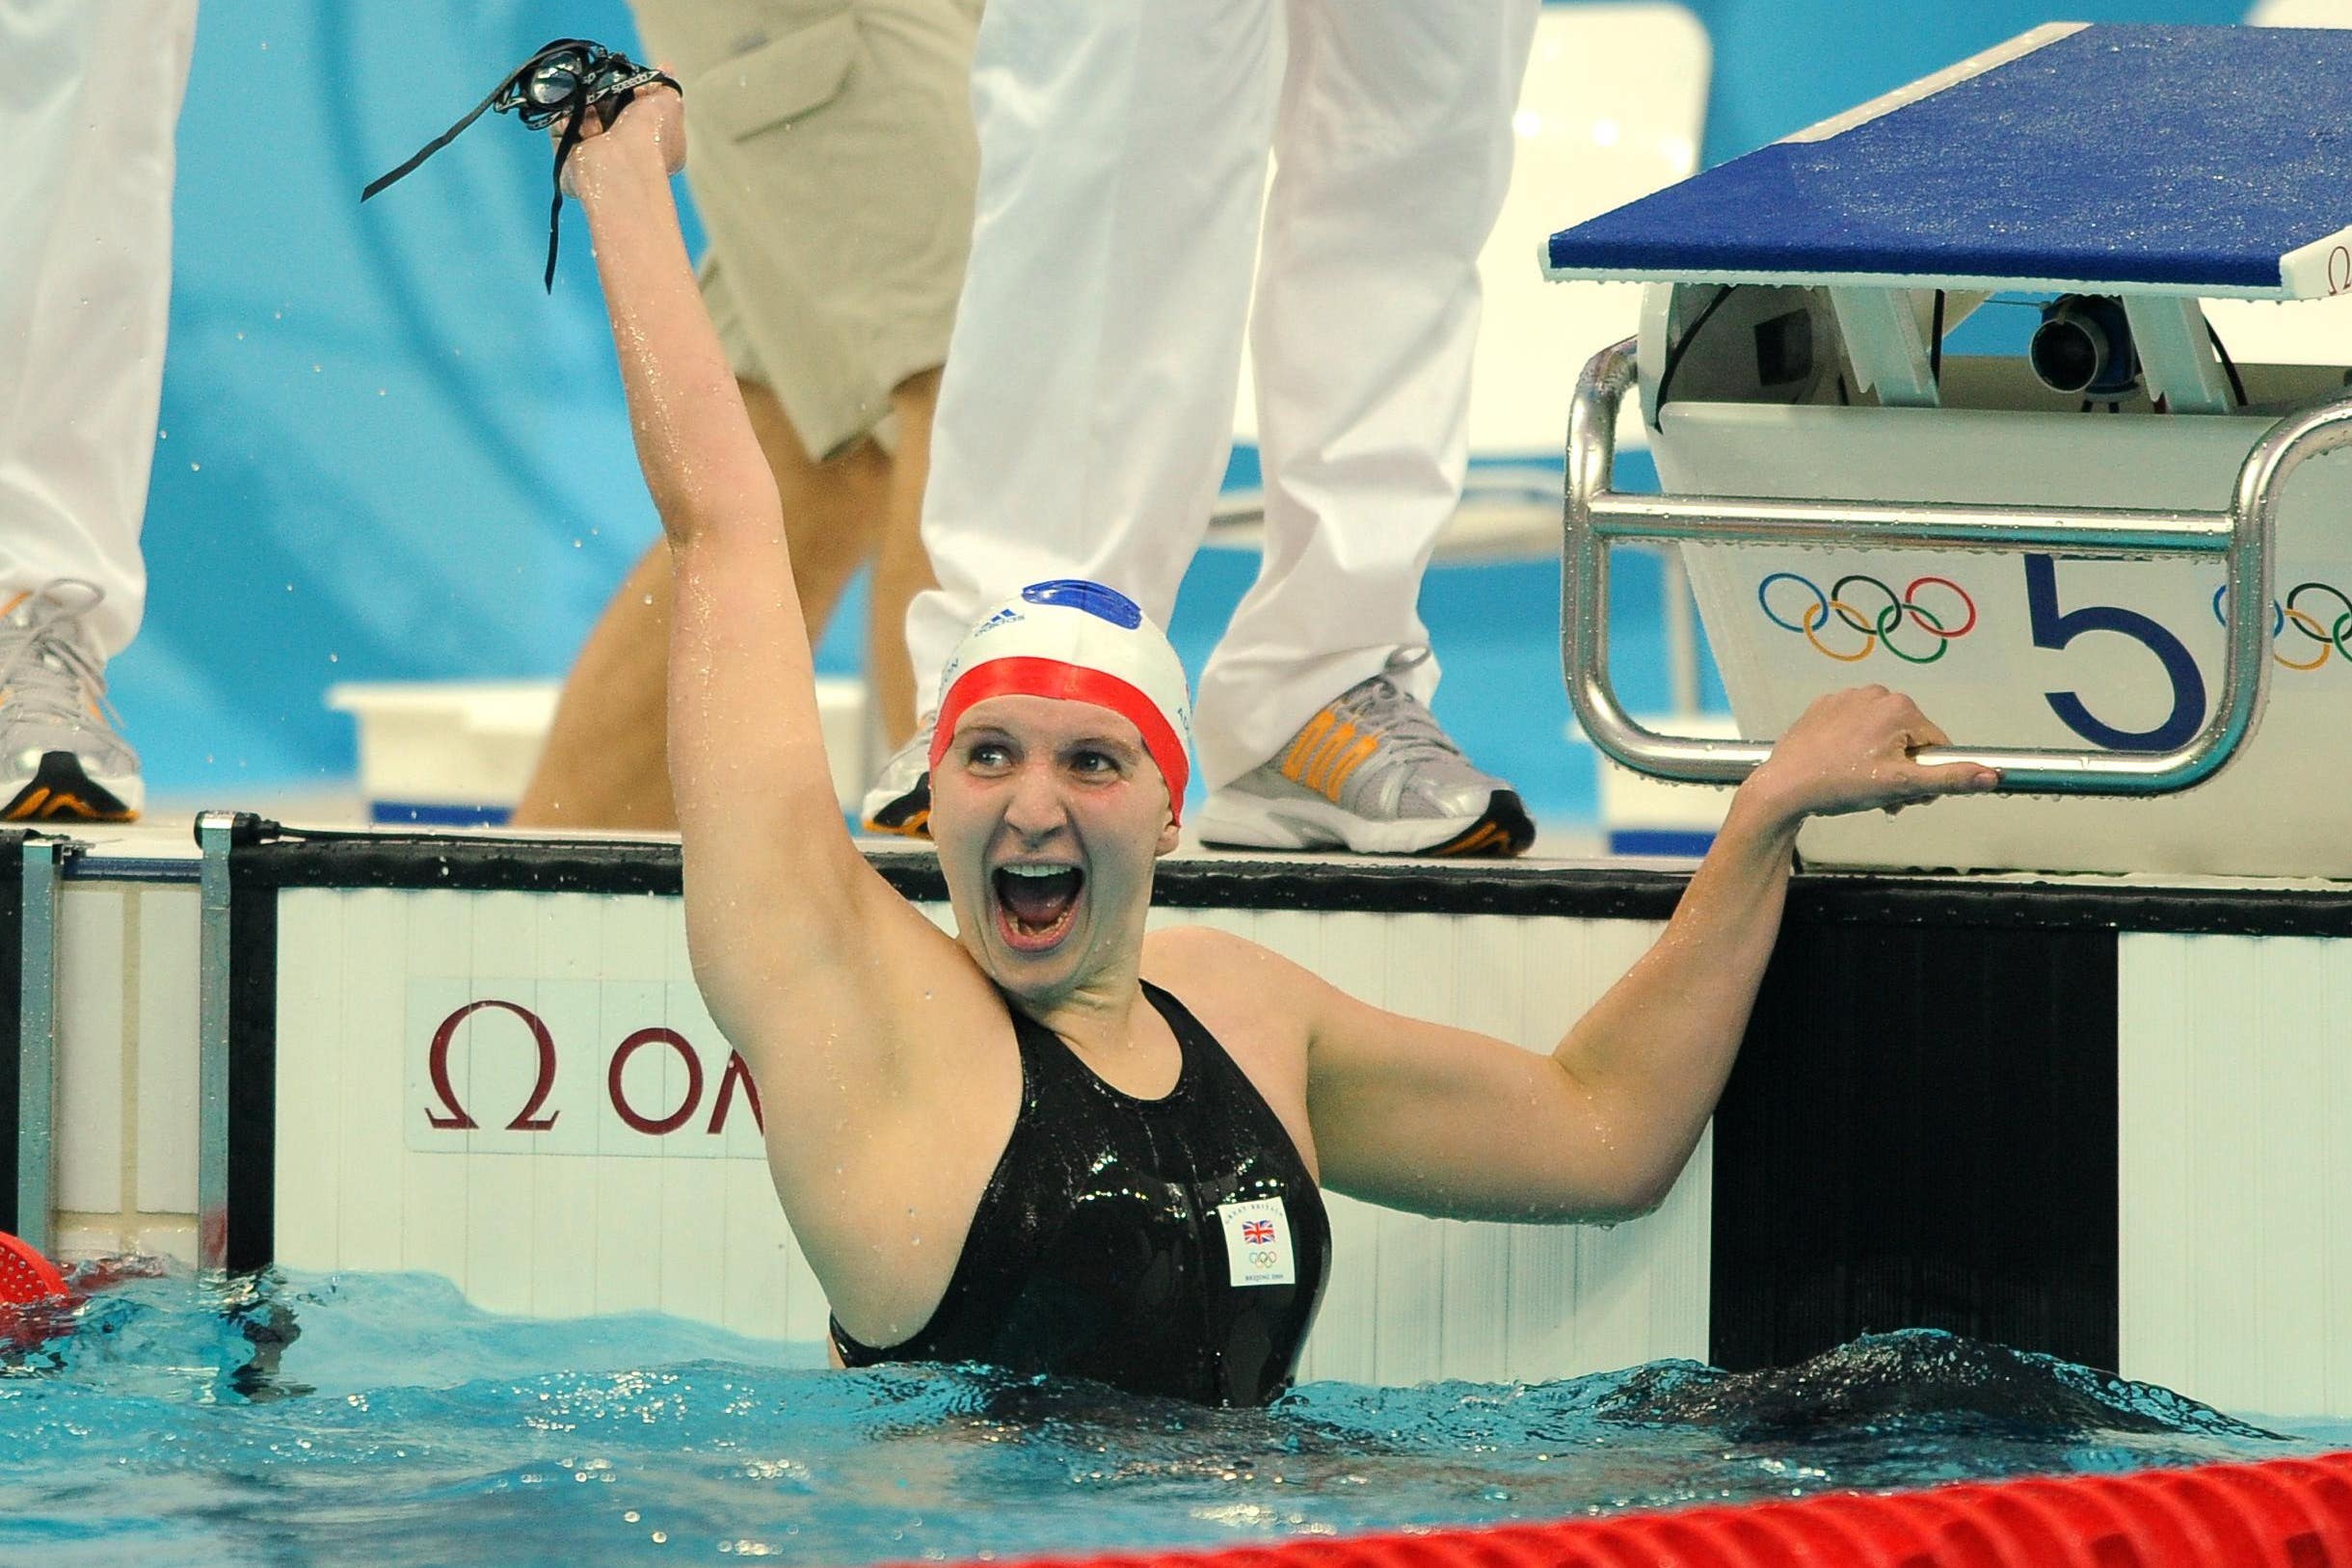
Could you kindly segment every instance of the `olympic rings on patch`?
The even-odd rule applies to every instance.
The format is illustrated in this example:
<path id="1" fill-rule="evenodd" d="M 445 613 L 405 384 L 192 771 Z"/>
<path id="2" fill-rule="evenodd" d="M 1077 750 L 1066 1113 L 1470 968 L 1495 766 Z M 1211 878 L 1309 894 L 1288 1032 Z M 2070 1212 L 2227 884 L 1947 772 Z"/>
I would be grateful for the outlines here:
<path id="1" fill-rule="evenodd" d="M 2303 672 L 2322 667 L 2334 651 L 2352 661 L 2352 598 L 2344 591 L 2323 582 L 2306 580 L 2289 591 L 2284 602 L 2273 599 L 2273 642 L 2291 626 L 2299 636 L 2317 646 L 2317 654 L 2303 660 L 2291 659 L 2274 648 L 2274 659 L 2283 667 Z M 2322 602 L 2328 597 L 2335 598 L 2338 612 L 2329 624 L 2301 603 L 2307 594 L 2314 597 L 2314 605 L 2323 615 L 2329 607 Z M 2226 600 L 2227 584 L 2216 590 L 2212 604 L 2217 623 L 2227 625 Z"/>
<path id="2" fill-rule="evenodd" d="M 1827 593 L 1802 574 L 1778 571 L 1761 579 L 1757 592 L 1759 605 L 1768 620 L 1784 630 L 1802 635 L 1817 651 L 1841 662 L 1858 662 L 1882 645 L 1896 658 L 1914 664 L 1932 663 L 1943 656 L 1951 642 L 1972 631 L 1979 616 L 1972 598 L 1951 579 L 1931 575 L 1916 578 L 1899 595 L 1882 580 L 1858 572 L 1837 578 Z M 1833 620 L 1861 640 L 1850 652 L 1831 646 L 1819 635 Z M 1773 588 L 1782 582 L 1796 584 L 1808 598 L 1789 606 L 1790 593 L 1778 595 L 1783 607 L 1797 610 L 1795 622 L 1775 609 Z M 1922 588 L 1940 590 L 1958 602 L 1945 602 L 1942 614 L 1918 599 Z M 1898 630 L 1912 645 L 1909 649 L 1897 643 Z"/>

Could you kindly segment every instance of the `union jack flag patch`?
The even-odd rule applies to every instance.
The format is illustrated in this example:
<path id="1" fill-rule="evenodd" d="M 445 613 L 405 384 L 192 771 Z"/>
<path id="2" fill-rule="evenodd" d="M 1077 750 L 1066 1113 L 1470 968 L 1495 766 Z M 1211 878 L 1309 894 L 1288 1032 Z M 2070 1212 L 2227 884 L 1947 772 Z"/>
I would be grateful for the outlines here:
<path id="1" fill-rule="evenodd" d="M 1296 1284 L 1296 1267 L 1288 1220 L 1280 1198 L 1225 1203 L 1216 1210 L 1221 1222 L 1228 1257 L 1230 1285 L 1237 1287 Z"/>

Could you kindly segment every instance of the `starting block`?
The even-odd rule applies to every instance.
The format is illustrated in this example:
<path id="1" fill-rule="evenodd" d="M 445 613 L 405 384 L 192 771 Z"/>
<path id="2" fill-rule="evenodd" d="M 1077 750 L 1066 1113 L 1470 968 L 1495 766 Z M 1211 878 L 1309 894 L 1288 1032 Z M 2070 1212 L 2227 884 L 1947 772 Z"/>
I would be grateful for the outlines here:
<path id="1" fill-rule="evenodd" d="M 2052 24 L 1806 131 L 1551 236 L 1542 258 L 1550 278 L 1646 283 L 1641 334 L 1589 364 L 1572 413 L 1564 646 L 1577 718 L 1595 744 L 1630 768 L 1686 782 L 1735 782 L 1815 695 L 1874 680 L 1910 692 L 1956 741 L 1948 754 L 2004 767 L 2005 792 L 1915 813 L 1813 822 L 1803 844 L 1814 864 L 2352 876 L 2352 808 L 2331 784 L 2352 755 L 2352 460 L 2308 462 L 2352 440 L 2352 375 L 2341 365 L 2241 362 L 2205 319 L 2203 301 L 2327 301 L 2352 289 L 2352 33 L 2322 30 Z M 1662 734 L 1627 718 L 1608 686 L 1604 605 L 1608 550 L 1632 540 L 1679 544 L 1744 741 Z M 1615 492 L 1611 418 L 1638 376 L 1662 495 Z"/>

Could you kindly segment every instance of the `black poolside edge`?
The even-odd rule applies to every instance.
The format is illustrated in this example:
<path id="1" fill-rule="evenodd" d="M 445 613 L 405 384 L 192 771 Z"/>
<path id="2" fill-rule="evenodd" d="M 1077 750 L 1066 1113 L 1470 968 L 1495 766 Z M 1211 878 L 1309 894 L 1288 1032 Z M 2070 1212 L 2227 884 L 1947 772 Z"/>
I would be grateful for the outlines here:
<path id="1" fill-rule="evenodd" d="M 0 1038 L 0 1232 L 19 1232 L 19 1127 L 21 1080 L 22 878 L 22 847 L 29 835 L 22 831 L 0 832 L 0 1028 L 6 1031 Z"/>
<path id="2" fill-rule="evenodd" d="M 2121 1288 L 2118 935 L 2111 931 L 2005 927 L 1977 922 L 1954 925 L 1810 924 L 1782 934 L 1713 1121 L 1710 1200 L 1709 1361 L 1733 1372 L 1797 1364 L 1864 1334 L 1926 1327 L 2112 1370 L 2119 1365 Z"/>
<path id="3" fill-rule="evenodd" d="M 229 856 L 229 934 L 227 1229 L 222 1257 L 229 1272 L 246 1272 L 268 1266 L 275 1259 L 275 1212 L 276 1068 L 279 922 L 277 885 L 254 874 L 258 845 L 238 845 Z"/>
<path id="4" fill-rule="evenodd" d="M 2205 935 L 2352 937 L 2352 884 L 2176 887 L 2085 874 L 2048 881 L 2020 880 L 2015 874 L 1802 872 L 1792 890 L 1789 917 L 1796 923 L 1908 925 L 1982 924 L 2052 930 L 2100 930 Z M 1688 870 L 1590 864 L 1383 862 L 1360 857 L 1282 860 L 1257 857 L 1182 856 L 1161 863 L 1154 902 L 1172 908 L 1661 919 L 1670 913 L 1690 876 Z M 676 895 L 681 891 L 681 851 L 676 844 L 370 833 L 306 835 L 292 831 L 240 847 L 239 873 L 253 887 L 426 890 Z M 878 871 L 911 900 L 945 900 L 945 885 L 929 849 L 869 846 L 866 851 Z"/>
<path id="5" fill-rule="evenodd" d="M 191 857 L 133 857 L 109 855 L 86 845 L 73 858 L 59 866 L 61 879 L 72 883 L 144 884 L 193 887 L 200 881 L 201 861 Z"/>

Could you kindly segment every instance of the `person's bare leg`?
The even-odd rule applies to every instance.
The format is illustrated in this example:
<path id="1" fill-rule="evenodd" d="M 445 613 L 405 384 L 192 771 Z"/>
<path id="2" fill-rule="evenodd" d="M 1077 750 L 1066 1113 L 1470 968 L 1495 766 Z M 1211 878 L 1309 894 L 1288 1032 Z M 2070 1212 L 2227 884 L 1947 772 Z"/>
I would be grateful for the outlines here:
<path id="1" fill-rule="evenodd" d="M 568 677 L 538 762 L 510 821 L 516 827 L 669 830 L 676 826 L 667 787 L 664 724 L 666 642 L 672 608 L 673 581 L 667 543 L 657 539 L 628 573 L 595 625 Z"/>
<path id="2" fill-rule="evenodd" d="M 666 772 L 666 667 L 673 587 L 668 546 L 658 540 L 630 571 L 593 629 L 569 677 L 538 765 L 511 820 L 517 827 L 670 831 L 677 825 Z M 777 482 L 802 613 L 813 633 L 821 633 L 850 576 L 873 549 L 893 499 L 892 462 L 871 439 L 862 439 L 820 464 L 810 459 L 782 406 L 762 384 L 738 381 L 750 420 Z"/>
<path id="3" fill-rule="evenodd" d="M 913 596 L 936 585 L 921 538 L 922 501 L 929 465 L 930 437 L 942 372 L 935 367 L 910 377 L 892 391 L 899 440 L 890 471 L 888 510 L 880 530 L 869 600 L 867 672 L 869 700 L 874 704 L 887 751 L 896 749 L 913 733 L 920 705 L 928 705 L 939 672 L 912 670 L 905 633 L 906 612 Z"/>

